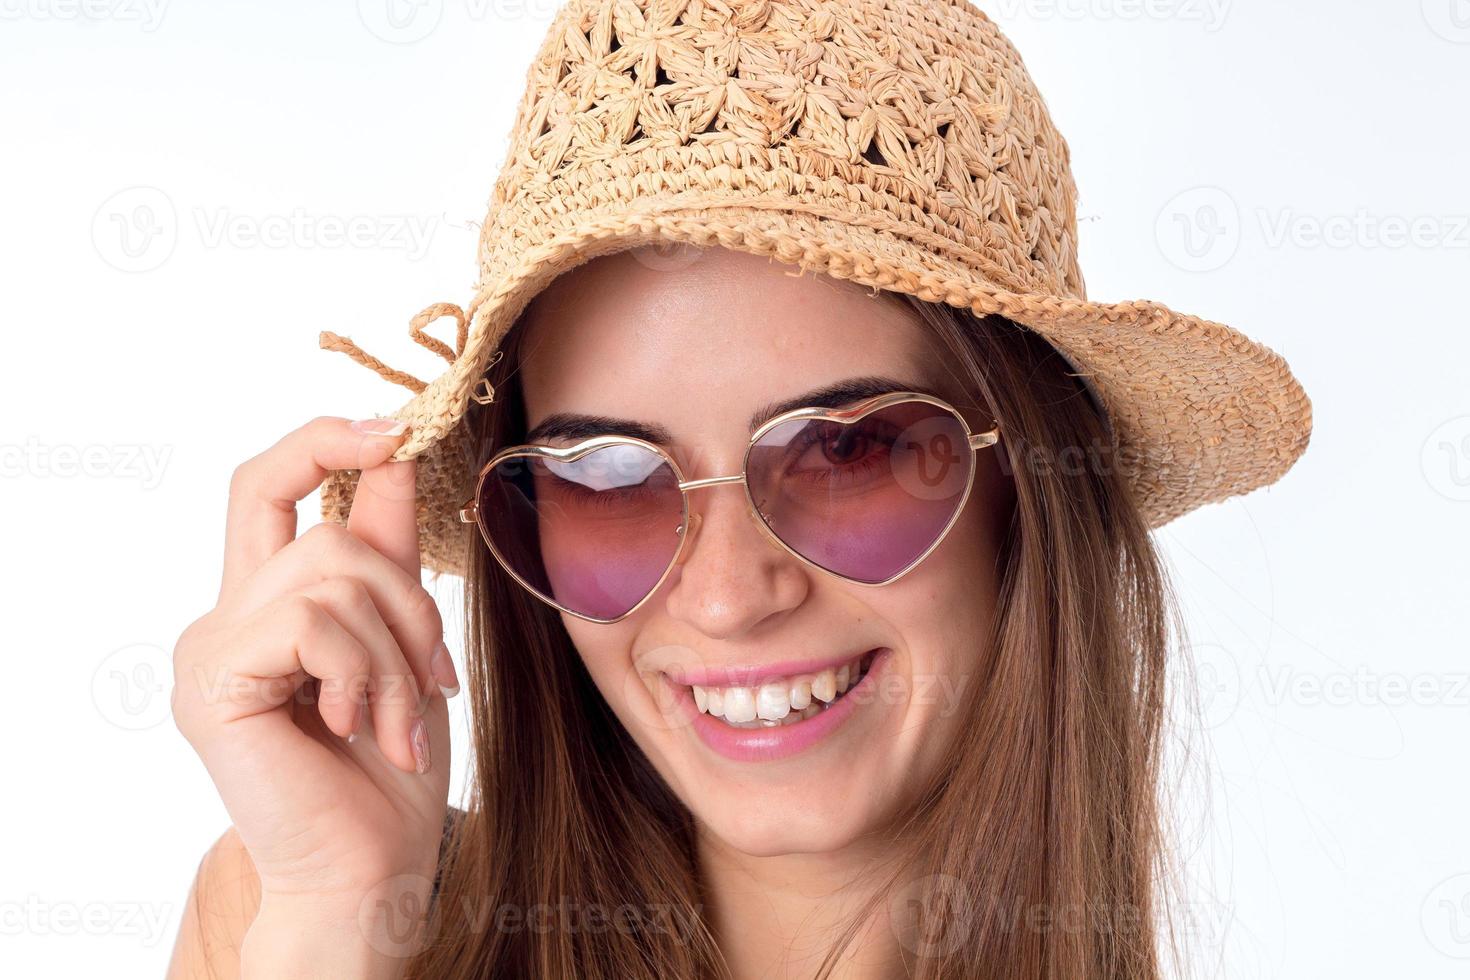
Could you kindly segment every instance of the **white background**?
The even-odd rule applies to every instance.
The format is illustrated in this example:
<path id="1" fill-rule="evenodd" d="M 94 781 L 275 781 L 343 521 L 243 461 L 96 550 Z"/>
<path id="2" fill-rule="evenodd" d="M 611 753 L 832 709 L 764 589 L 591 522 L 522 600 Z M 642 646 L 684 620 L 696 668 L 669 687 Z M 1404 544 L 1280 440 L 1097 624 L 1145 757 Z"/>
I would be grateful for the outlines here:
<path id="1" fill-rule="evenodd" d="M 432 301 L 469 299 L 475 237 L 531 57 L 552 14 L 551 0 L 419 0 L 390 21 L 388 0 L 303 4 L 274 0 L 0 0 L 0 318 L 3 592 L 8 630 L 0 887 L 0 969 L 8 976 L 160 976 L 197 859 L 228 822 L 207 776 L 167 717 L 168 658 L 179 630 L 213 603 L 227 480 L 234 465 L 314 414 L 369 416 L 396 408 L 404 394 L 343 358 L 316 350 L 317 330 L 345 332 L 394 365 L 430 377 L 441 364 L 406 339 L 407 318 Z M 1470 971 L 1467 594 L 1470 583 L 1470 344 L 1464 291 L 1470 267 L 1470 4 L 1463 0 L 988 0 L 983 4 L 1019 46 L 1074 150 L 1089 294 L 1108 301 L 1146 296 L 1238 327 L 1283 353 L 1315 402 L 1315 431 L 1306 457 L 1276 487 L 1190 514 L 1160 531 L 1193 632 L 1176 677 L 1202 695 L 1195 722 L 1180 714 L 1170 777 L 1190 887 L 1185 929 L 1202 977 L 1460 978 Z M 362 237 L 345 245 L 329 236 L 345 223 Z"/>

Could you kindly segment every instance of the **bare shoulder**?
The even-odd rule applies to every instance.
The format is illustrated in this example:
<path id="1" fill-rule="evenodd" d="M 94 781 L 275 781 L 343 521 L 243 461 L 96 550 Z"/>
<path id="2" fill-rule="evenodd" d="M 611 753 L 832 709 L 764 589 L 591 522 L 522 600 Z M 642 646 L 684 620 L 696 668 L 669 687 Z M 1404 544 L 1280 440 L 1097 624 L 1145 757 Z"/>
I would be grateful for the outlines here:
<path id="1" fill-rule="evenodd" d="M 254 920 L 260 904 L 259 879 L 249 855 L 232 826 L 223 833 L 202 858 L 186 902 L 168 973 L 169 980 L 188 978 L 237 978 L 239 974 L 240 950 L 246 932 Z"/>

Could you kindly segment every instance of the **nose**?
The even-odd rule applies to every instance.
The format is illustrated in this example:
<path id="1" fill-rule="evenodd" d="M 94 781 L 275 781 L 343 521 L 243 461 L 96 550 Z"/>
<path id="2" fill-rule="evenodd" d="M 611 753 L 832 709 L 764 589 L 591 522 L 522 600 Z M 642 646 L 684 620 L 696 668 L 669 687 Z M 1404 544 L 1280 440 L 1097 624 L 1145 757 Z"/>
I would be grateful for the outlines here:
<path id="1" fill-rule="evenodd" d="M 728 639 L 745 634 L 799 606 L 806 597 L 810 581 L 802 564 L 766 536 L 749 510 L 742 484 L 704 486 L 692 493 L 687 537 L 666 598 L 667 614 L 689 624 L 711 639 Z"/>

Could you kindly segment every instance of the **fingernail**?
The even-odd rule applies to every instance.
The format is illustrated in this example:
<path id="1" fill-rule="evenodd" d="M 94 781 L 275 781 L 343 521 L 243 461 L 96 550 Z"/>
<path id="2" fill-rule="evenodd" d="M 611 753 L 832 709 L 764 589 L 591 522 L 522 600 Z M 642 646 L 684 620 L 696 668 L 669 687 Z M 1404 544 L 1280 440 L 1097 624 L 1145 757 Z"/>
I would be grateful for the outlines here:
<path id="1" fill-rule="evenodd" d="M 430 664 L 431 671 L 443 695 L 447 699 L 456 696 L 460 689 L 456 671 L 451 656 L 445 643 L 441 640 L 432 654 Z"/>
<path id="2" fill-rule="evenodd" d="M 352 422 L 350 427 L 358 433 L 385 436 L 399 436 L 407 430 L 407 423 L 400 420 L 388 418 L 377 418 Z"/>
<path id="3" fill-rule="evenodd" d="M 423 718 L 417 718 L 413 724 L 410 731 L 411 746 L 415 762 L 416 772 L 420 774 L 427 773 L 431 763 L 429 738 L 426 724 Z"/>
<path id="4" fill-rule="evenodd" d="M 365 706 L 362 700 L 358 699 L 355 703 L 352 726 L 349 734 L 346 739 L 347 744 L 351 744 L 357 740 L 361 731 L 365 712 Z"/>

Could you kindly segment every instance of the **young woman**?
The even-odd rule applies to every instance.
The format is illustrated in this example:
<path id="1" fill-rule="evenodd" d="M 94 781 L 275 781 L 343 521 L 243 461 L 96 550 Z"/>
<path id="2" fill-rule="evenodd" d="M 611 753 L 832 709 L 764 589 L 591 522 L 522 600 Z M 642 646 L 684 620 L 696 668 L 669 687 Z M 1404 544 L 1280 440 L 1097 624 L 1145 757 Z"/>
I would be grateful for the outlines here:
<path id="1" fill-rule="evenodd" d="M 468 314 L 437 306 L 414 320 L 414 336 L 452 364 L 432 385 L 394 371 L 341 338 L 324 338 L 417 394 L 392 420 L 316 419 L 238 469 L 231 490 L 221 597 L 178 641 L 174 716 L 209 769 L 235 823 L 202 862 L 171 970 L 173 976 L 1145 978 L 1159 976 L 1167 918 L 1156 794 L 1163 672 L 1173 619 L 1149 529 L 1197 505 L 1274 480 L 1305 448 L 1310 409 L 1281 359 L 1230 330 L 1144 303 L 1105 306 L 1082 299 L 1066 153 L 1011 48 L 966 4 L 573 4 L 560 13 L 536 64 L 481 246 L 482 286 Z M 465 574 L 464 678 L 458 676 L 420 566 Z M 464 810 L 448 806 L 448 699 L 463 689 L 472 723 L 473 792 Z M 294 503 L 323 483 L 327 522 L 296 536 Z M 461 322 L 453 349 L 422 331 L 444 313 Z M 849 159 L 823 147 L 829 137 L 851 142 Z"/>

